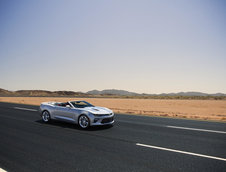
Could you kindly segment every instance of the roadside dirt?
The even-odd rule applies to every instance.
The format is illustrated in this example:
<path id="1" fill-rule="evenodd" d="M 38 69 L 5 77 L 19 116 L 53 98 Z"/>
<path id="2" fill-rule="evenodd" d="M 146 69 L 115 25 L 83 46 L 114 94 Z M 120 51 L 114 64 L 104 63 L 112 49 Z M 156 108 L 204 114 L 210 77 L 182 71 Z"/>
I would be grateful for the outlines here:
<path id="1" fill-rule="evenodd" d="M 7 102 L 25 104 L 36 105 L 40 105 L 41 102 L 55 101 L 58 102 L 64 102 L 72 100 L 84 100 L 89 102 L 94 105 L 99 106 L 107 107 L 111 109 L 116 113 L 137 114 L 152 116 L 174 117 L 179 118 L 197 119 L 208 120 L 226 121 L 226 100 L 173 100 L 139 99 L 132 99 L 96 98 L 68 98 L 46 97 L 0 97 L 0 102 Z"/>

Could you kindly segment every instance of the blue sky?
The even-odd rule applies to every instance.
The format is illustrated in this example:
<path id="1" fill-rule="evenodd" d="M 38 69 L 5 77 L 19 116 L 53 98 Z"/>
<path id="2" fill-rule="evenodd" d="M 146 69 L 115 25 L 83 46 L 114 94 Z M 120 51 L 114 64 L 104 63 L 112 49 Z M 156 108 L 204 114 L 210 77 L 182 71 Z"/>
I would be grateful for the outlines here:
<path id="1" fill-rule="evenodd" d="M 27 0 L 15 1 L 1 0 L 0 6 L 0 87 L 8 90 L 29 89 L 61 90 L 86 91 L 94 89 L 122 89 L 142 93 L 164 93 L 186 91 L 198 91 L 210 93 L 222 92 L 226 93 L 226 1 L 210 0 L 139 0 L 135 1 L 117 0 L 91 1 L 47 0 L 31 1 Z"/>

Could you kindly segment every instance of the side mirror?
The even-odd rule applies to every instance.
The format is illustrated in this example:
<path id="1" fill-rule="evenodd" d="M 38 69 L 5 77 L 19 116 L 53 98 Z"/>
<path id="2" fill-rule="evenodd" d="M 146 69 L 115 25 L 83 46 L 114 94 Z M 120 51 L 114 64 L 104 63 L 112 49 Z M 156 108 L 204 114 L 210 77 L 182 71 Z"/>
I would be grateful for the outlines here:
<path id="1" fill-rule="evenodd" d="M 66 108 L 71 108 L 70 105 L 66 105 Z"/>

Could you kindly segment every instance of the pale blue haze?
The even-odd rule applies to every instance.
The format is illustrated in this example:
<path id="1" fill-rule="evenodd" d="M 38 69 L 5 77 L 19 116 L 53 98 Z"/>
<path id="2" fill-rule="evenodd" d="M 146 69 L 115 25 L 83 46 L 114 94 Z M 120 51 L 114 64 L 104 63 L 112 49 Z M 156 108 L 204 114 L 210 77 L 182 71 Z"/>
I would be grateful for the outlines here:
<path id="1" fill-rule="evenodd" d="M 27 0 L 15 1 L 1 0 L 0 5 L 0 88 L 11 90 L 26 89 L 88 91 L 94 89 L 122 89 L 142 93 L 155 93 L 189 91 L 199 91 L 209 93 L 226 92 L 226 1 L 210 0 L 146 0 L 129 1 L 119 0 L 94 1 L 44 0 L 31 1 Z"/>

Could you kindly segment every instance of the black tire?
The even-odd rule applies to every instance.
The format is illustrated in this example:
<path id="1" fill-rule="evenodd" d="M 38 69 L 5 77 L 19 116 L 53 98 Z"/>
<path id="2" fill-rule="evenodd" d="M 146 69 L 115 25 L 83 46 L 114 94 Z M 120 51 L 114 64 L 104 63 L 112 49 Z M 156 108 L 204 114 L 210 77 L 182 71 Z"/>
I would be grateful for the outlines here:
<path id="1" fill-rule="evenodd" d="M 85 115 L 80 115 L 82 116 L 79 116 L 78 120 L 78 124 L 80 128 L 85 129 L 89 128 L 90 124 L 90 122 L 89 118 Z"/>
<path id="2" fill-rule="evenodd" d="M 42 121 L 46 123 L 50 122 L 51 118 L 51 117 L 49 112 L 45 110 L 45 111 L 42 112 Z"/>

